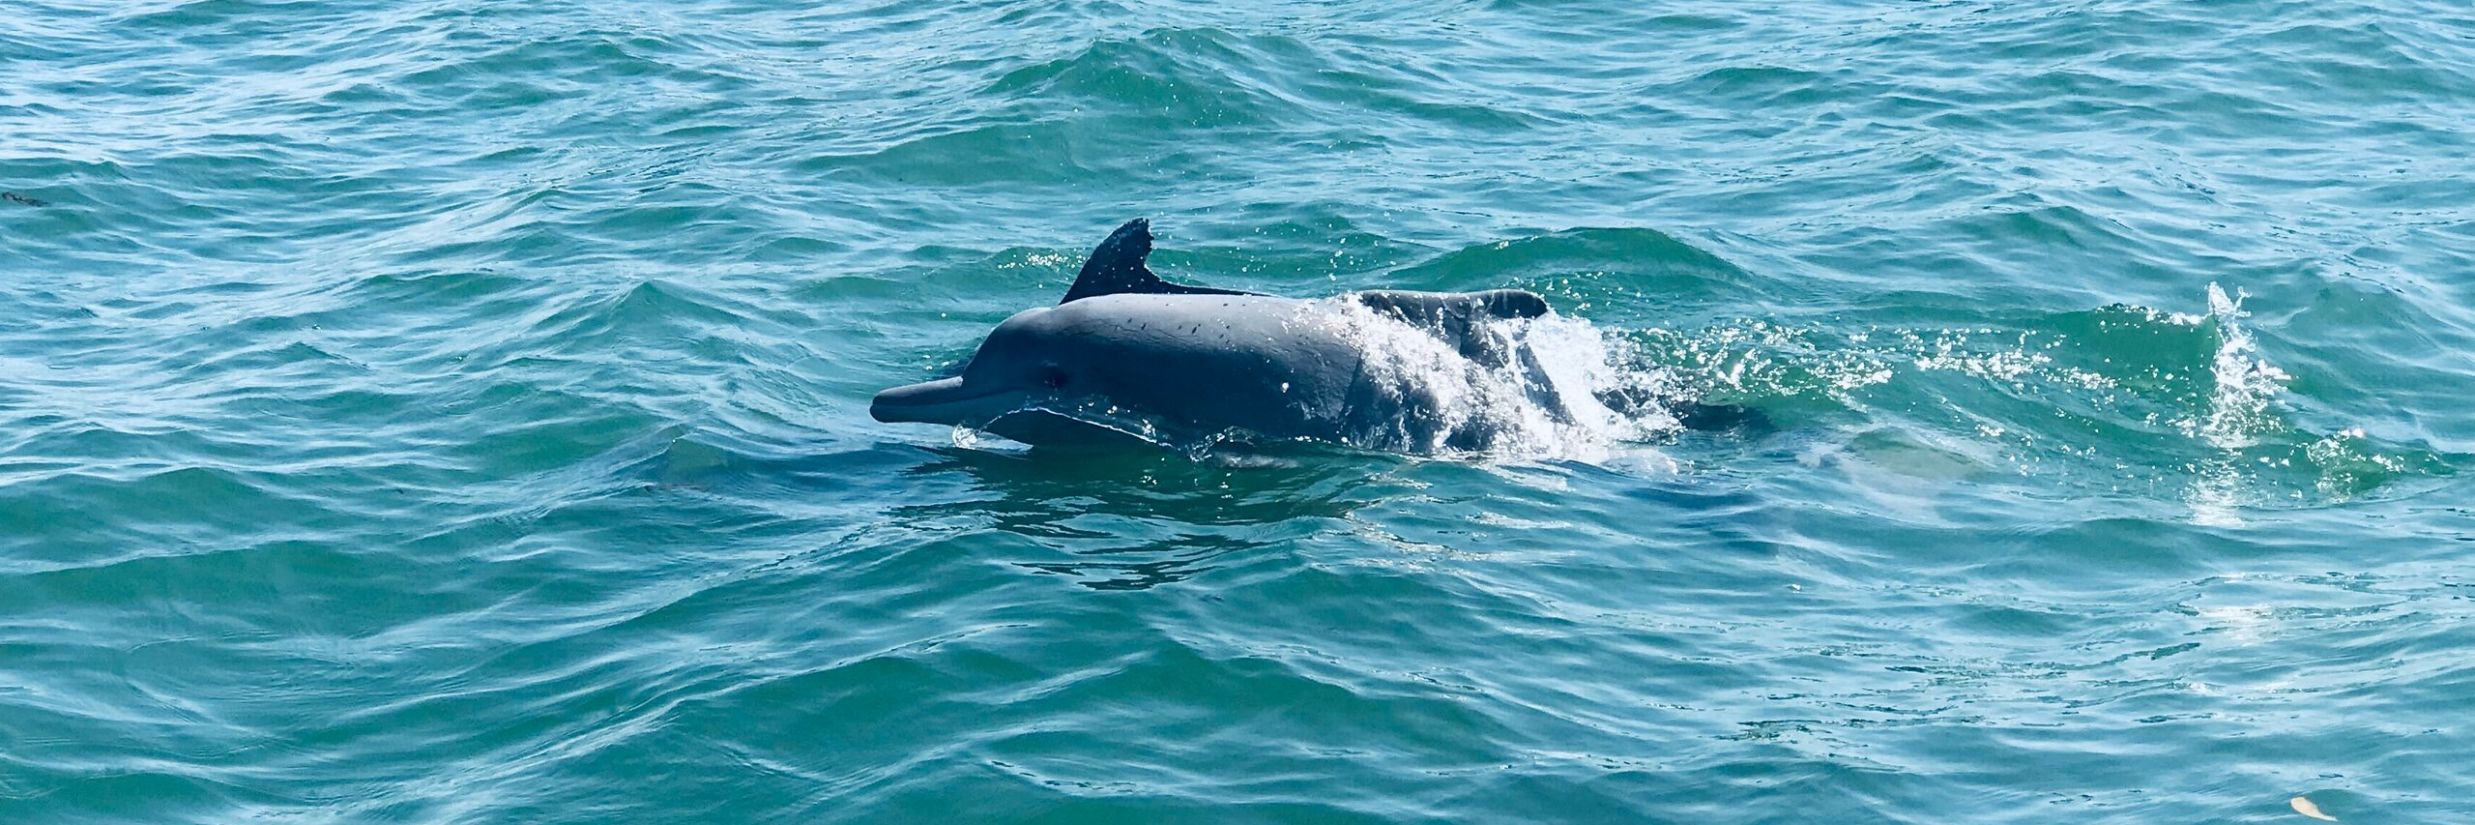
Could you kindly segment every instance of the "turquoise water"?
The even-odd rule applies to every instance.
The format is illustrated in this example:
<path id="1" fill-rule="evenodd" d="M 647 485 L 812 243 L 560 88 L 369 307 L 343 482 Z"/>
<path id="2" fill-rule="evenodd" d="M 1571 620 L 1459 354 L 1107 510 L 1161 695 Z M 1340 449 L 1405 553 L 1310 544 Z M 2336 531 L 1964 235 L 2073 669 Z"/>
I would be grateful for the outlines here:
<path id="1" fill-rule="evenodd" d="M 2292 799 L 2345 822 L 2475 819 L 2475 568 L 2475 251 L 2475 14 L 2444 2 L 1705 3 L 1644 12 L 1637 3 L 858 3 L 27 2 L 1 15 L 0 360 L 0 822 L 2309 822 Z M 1155 267 L 1178 280 L 1307 297 L 1360 288 L 1531 288 L 1621 352 L 1628 370 L 1768 415 L 1775 427 L 1440 457 L 1313 449 L 1267 461 L 1166 452 L 1057 456 L 866 415 L 872 392 L 950 369 L 997 319 L 1058 297 L 1091 243 L 1137 215 L 1162 231 Z"/>

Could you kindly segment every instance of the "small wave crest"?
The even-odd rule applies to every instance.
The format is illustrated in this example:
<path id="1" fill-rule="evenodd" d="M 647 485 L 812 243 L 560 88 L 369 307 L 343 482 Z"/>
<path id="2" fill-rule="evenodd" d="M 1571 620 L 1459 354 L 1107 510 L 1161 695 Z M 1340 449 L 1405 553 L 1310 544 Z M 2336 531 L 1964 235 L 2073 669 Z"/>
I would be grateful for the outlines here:
<path id="1" fill-rule="evenodd" d="M 2414 479 L 2452 475 L 2452 459 L 2415 444 L 2388 442 L 2350 424 L 2314 429 L 2310 399 L 2290 399 L 2292 376 L 2275 364 L 2245 320 L 2242 294 L 2211 283 L 2204 294 L 2205 310 L 2188 314 L 2120 304 L 2082 311 L 1985 320 L 1964 326 L 1867 325 L 1848 329 L 1751 319 L 1699 329 L 1648 329 L 1638 334 L 1642 353 L 1684 379 L 1806 424 L 1818 439 L 1837 427 L 1844 444 L 1815 446 L 1811 454 L 1843 454 L 1901 472 L 1941 478 L 1994 480 L 2007 473 L 2039 480 L 2028 488 L 2046 496 L 2057 486 L 2073 495 L 2152 500 L 2185 510 L 2193 523 L 2238 527 L 2248 512 L 2316 506 L 2412 491 Z M 1932 470 L 1917 470 L 1914 451 L 1932 452 Z"/>

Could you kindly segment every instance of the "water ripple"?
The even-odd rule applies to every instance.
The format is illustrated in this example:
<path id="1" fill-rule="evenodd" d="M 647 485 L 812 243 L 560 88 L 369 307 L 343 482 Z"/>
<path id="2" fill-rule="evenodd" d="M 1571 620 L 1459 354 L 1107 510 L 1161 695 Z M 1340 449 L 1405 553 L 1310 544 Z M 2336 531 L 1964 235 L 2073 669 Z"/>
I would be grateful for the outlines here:
<path id="1" fill-rule="evenodd" d="M 2298 796 L 2343 821 L 2464 819 L 2469 580 L 2472 350 L 2474 19 L 2447 2 L 1714 5 L 1682 11 L 1601 3 L 849 3 L 813 9 L 721 0 L 669 4 L 32 0 L 0 26 L 0 582 L 0 821 L 397 821 L 1503 820 L 2210 821 L 2294 816 Z M 1762 409 L 1771 431 L 1670 434 L 1600 456 L 1419 458 L 1341 449 L 1058 457 L 867 420 L 868 394 L 954 366 L 995 321 L 1058 297 L 1098 234 L 1132 216 L 1155 217 L 1170 278 L 1308 298 L 1365 288 L 1537 290 L 1685 394 Z"/>

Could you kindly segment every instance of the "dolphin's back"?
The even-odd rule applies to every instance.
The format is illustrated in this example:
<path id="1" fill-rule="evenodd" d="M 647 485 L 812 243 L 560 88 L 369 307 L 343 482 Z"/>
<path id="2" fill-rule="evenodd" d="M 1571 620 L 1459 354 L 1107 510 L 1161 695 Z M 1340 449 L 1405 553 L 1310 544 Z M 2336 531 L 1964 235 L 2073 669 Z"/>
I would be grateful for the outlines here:
<path id="1" fill-rule="evenodd" d="M 1215 422 L 1275 437 L 1327 436 L 1343 422 L 1361 366 L 1361 353 L 1321 302 L 1265 296 L 1178 294 L 1121 294 L 1087 298 L 1047 310 L 1043 320 L 1057 325 L 1053 341 L 1071 350 L 1121 404 L 1171 420 Z"/>

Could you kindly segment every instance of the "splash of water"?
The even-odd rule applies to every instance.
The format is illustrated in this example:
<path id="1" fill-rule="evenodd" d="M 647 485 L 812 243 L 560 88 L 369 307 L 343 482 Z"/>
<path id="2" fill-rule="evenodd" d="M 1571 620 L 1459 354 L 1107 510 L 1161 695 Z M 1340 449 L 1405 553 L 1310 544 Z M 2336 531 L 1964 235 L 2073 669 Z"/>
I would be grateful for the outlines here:
<path id="1" fill-rule="evenodd" d="M 2249 315 L 2241 308 L 2242 294 L 2231 297 L 2214 282 L 2208 288 L 2209 319 L 2215 323 L 2219 341 L 2212 360 L 2213 391 L 2204 417 L 2197 423 L 2196 436 L 2218 449 L 2232 451 L 2254 445 L 2260 436 L 2283 427 L 2271 407 L 2273 399 L 2291 377 L 2261 357 L 2255 339 L 2237 320 Z"/>
<path id="2" fill-rule="evenodd" d="M 2241 504 L 2245 474 L 2242 464 L 2246 449 L 2257 444 L 2261 436 L 2284 427 L 2271 405 L 2289 376 L 2261 357 L 2254 338 L 2237 320 L 2248 315 L 2241 308 L 2242 294 L 2231 297 L 2214 282 L 2208 286 L 2208 315 L 2205 320 L 2215 325 L 2218 341 L 2211 363 L 2213 387 L 2202 416 L 2186 425 L 2186 431 L 2218 452 L 2200 464 L 2187 499 L 2197 525 L 2240 528 L 2244 522 L 2236 510 Z"/>
<path id="3" fill-rule="evenodd" d="M 1766 406 L 1818 409 L 1865 434 L 1893 428 L 1971 458 L 1960 465 L 1997 470 L 2096 495 L 2161 498 L 2207 524 L 2240 524 L 2239 511 L 2331 504 L 2382 491 L 2398 495 L 2412 490 L 2396 481 L 2453 474 L 2450 459 L 2410 445 L 2386 442 L 2355 427 L 2324 435 L 2303 431 L 2284 400 L 2290 378 L 2268 357 L 2248 323 L 2241 294 L 2212 284 L 2203 311 L 2180 313 L 2120 304 L 2085 311 L 2025 317 L 1970 327 L 1829 326 L 1744 318 L 1705 328 L 1649 329 L 1633 334 L 1645 353 L 1694 384 Z M 1863 454 L 1870 442 L 1858 435 L 1848 443 Z"/>
<path id="4" fill-rule="evenodd" d="M 1483 321 L 1469 334 L 1488 338 L 1476 347 L 1504 357 L 1467 357 L 1462 348 L 1345 296 L 1316 303 L 1313 308 L 1362 353 L 1364 374 L 1374 388 L 1378 409 L 1358 411 L 1361 426 L 1343 437 L 1354 446 L 1422 454 L 1474 454 L 1497 458 L 1604 461 L 1632 445 L 1674 434 L 1678 421 L 1656 403 L 1614 409 L 1601 396 L 1654 399 L 1675 397 L 1676 376 L 1637 357 L 1630 342 L 1581 319 L 1552 314 L 1536 318 Z"/>

